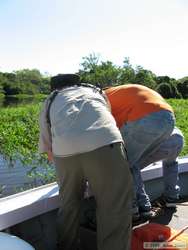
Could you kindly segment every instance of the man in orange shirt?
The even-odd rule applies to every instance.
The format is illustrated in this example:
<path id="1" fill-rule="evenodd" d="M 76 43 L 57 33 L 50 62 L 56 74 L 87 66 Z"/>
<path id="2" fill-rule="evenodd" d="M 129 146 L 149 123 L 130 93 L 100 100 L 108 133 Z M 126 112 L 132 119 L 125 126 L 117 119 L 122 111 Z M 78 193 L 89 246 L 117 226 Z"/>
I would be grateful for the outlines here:
<path id="1" fill-rule="evenodd" d="M 175 119 L 173 109 L 163 98 L 163 97 L 153 90 L 142 85 L 134 84 L 128 84 L 109 88 L 105 90 L 105 92 L 111 105 L 111 110 L 113 115 L 120 130 L 125 143 L 133 176 L 135 189 L 135 198 L 133 206 L 133 218 L 137 219 L 140 215 L 144 217 L 151 217 L 155 215 L 151 208 L 150 200 L 144 189 L 144 184 L 141 175 L 141 169 L 154 162 L 161 160 L 163 161 L 164 193 L 164 197 L 163 199 L 167 207 L 174 207 L 179 197 L 179 193 L 180 189 L 178 183 L 178 163 L 176 159 L 183 147 L 183 136 L 180 130 L 175 127 Z"/>

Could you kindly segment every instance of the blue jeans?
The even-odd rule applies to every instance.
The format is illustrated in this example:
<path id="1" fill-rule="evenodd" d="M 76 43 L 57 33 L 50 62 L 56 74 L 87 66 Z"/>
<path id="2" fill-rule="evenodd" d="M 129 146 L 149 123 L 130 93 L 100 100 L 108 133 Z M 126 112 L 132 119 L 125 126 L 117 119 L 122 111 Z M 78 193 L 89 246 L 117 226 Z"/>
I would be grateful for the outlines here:
<path id="1" fill-rule="evenodd" d="M 178 185 L 178 164 L 176 159 L 180 152 L 183 146 L 183 136 L 180 130 L 174 127 L 175 120 L 174 116 L 171 112 L 167 111 L 162 111 L 158 112 L 155 112 L 148 115 L 141 119 L 125 124 L 121 129 L 121 133 L 124 140 L 133 176 L 135 193 L 135 198 L 133 204 L 133 210 L 137 207 L 143 210 L 150 210 L 151 206 L 150 200 L 148 196 L 145 191 L 144 184 L 141 175 L 141 169 L 154 162 L 161 160 L 163 161 L 164 192 L 165 196 L 173 198 L 177 198 L 179 194 L 180 189 Z"/>

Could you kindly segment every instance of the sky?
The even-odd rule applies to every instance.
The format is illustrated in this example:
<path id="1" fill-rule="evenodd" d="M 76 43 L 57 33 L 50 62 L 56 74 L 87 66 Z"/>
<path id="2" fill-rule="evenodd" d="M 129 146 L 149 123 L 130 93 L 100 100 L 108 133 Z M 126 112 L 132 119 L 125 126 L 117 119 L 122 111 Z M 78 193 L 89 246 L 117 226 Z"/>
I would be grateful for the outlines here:
<path id="1" fill-rule="evenodd" d="M 60 73 L 73 73 L 79 70 L 84 57 L 94 53 L 103 61 L 112 61 L 115 65 L 122 66 L 125 57 L 129 57 L 130 62 L 133 67 L 139 65 L 148 70 L 150 70 L 157 75 L 167 75 L 177 79 L 188 76 L 188 0 L 73 0 L 0 0 L 0 72 L 9 72 L 26 68 L 30 69 L 37 68 L 43 73 L 54 75 Z"/>

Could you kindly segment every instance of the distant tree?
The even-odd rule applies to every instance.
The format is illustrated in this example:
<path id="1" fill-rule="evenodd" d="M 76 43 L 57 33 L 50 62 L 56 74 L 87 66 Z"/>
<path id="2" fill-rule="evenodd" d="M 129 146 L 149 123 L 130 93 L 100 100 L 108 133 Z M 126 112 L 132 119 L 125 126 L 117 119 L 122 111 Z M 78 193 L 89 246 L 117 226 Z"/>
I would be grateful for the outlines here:
<path id="1" fill-rule="evenodd" d="M 158 84 L 163 83 L 170 83 L 171 82 L 171 78 L 167 76 L 157 76 L 156 79 L 156 81 Z"/>
<path id="2" fill-rule="evenodd" d="M 4 95 L 4 84 L 6 80 L 5 77 L 4 77 L 2 72 L 0 72 L 0 97 L 3 97 Z"/>
<path id="3" fill-rule="evenodd" d="M 16 74 L 14 73 L 3 73 L 3 79 L 2 84 L 4 93 L 6 94 L 4 95 L 11 95 L 18 94 L 20 90 L 18 85 L 19 85 L 16 80 Z"/>
<path id="4" fill-rule="evenodd" d="M 11 84 L 8 83 L 4 85 L 4 91 L 7 96 L 10 95 L 16 95 L 22 93 L 22 89 L 20 85 L 19 84 L 15 84 L 15 85 L 11 83 Z"/>
<path id="5" fill-rule="evenodd" d="M 12 73 L 4 73 L 0 72 L 0 94 L 1 92 L 7 95 L 27 94 L 31 95 L 39 93 L 49 93 L 49 77 L 45 76 L 44 76 L 36 69 L 31 70 L 27 69 L 22 69 L 24 70 L 15 71 Z"/>
<path id="6" fill-rule="evenodd" d="M 80 75 L 82 83 L 83 82 L 87 82 L 92 84 L 96 84 L 96 78 L 95 80 L 96 71 L 99 61 L 99 56 L 93 53 L 94 54 L 89 54 L 89 56 L 83 57 L 82 60 L 83 60 L 80 65 L 81 67 L 81 69 L 79 69 L 78 74 Z"/>
<path id="7" fill-rule="evenodd" d="M 16 77 L 19 82 L 32 82 L 30 83 L 38 85 L 40 81 L 41 81 L 43 76 L 42 75 L 39 70 L 35 69 L 29 70 L 31 69 L 22 69 L 24 70 L 15 71 Z"/>
<path id="8" fill-rule="evenodd" d="M 109 60 L 105 61 L 101 61 L 99 55 L 95 53 L 92 53 L 87 56 L 83 57 L 80 66 L 77 73 L 79 74 L 82 82 L 90 83 L 95 85 L 99 83 L 104 87 L 107 86 L 113 86 L 130 83 L 141 84 L 160 92 L 164 96 L 167 98 L 188 98 L 188 77 L 185 77 L 177 81 L 177 80 L 168 76 L 157 76 L 151 71 L 139 66 L 135 68 L 131 65 L 128 57 L 124 57 L 123 66 L 118 66 Z M 35 94 L 40 93 L 48 94 L 50 91 L 50 78 L 49 74 L 41 74 L 38 69 L 23 69 L 10 73 L 6 73 L 0 72 L 0 95 L 32 94 L 31 95 Z"/>
<path id="9" fill-rule="evenodd" d="M 4 90 L 2 85 L 0 83 L 0 98 L 3 97 L 4 97 L 5 93 L 4 95 Z"/>
<path id="10" fill-rule="evenodd" d="M 50 77 L 44 77 L 42 80 L 42 81 L 39 87 L 39 93 L 48 94 L 50 91 Z"/>
<path id="11" fill-rule="evenodd" d="M 172 93 L 172 97 L 170 98 L 179 98 L 177 99 L 182 98 L 182 95 L 179 91 L 175 82 L 173 83 L 172 81 L 171 85 Z"/>
<path id="12" fill-rule="evenodd" d="M 156 83 L 155 78 L 156 80 L 156 75 L 150 71 L 142 68 L 141 66 L 137 66 L 136 69 L 135 75 L 135 79 L 134 79 L 133 83 L 141 84 L 153 89 L 155 89 L 157 84 Z"/>
<path id="13" fill-rule="evenodd" d="M 87 82 L 96 85 L 94 84 L 100 83 L 104 88 L 104 86 L 115 85 L 118 83 L 118 79 L 120 72 L 120 67 L 118 67 L 115 65 L 110 61 L 105 61 L 107 62 L 101 61 L 103 62 L 99 61 L 99 57 L 94 54 L 91 54 L 87 57 L 83 57 L 83 61 L 81 64 L 81 68 L 78 73 L 80 75 L 81 79 L 83 82 Z"/>
<path id="14" fill-rule="evenodd" d="M 81 64 L 82 67 L 84 72 L 93 73 L 94 73 L 99 63 L 99 57 L 100 59 L 99 55 L 97 55 L 94 53 L 90 54 L 88 55 L 90 56 L 86 56 L 82 58 L 83 62 Z"/>
<path id="15" fill-rule="evenodd" d="M 101 62 L 101 64 L 97 67 L 96 74 L 96 80 L 100 83 L 101 83 L 103 87 L 107 86 L 118 85 L 119 83 L 120 68 L 121 67 L 119 67 L 115 65 L 110 61 L 105 61 L 107 62 Z"/>
<path id="16" fill-rule="evenodd" d="M 173 78 L 171 78 L 167 76 L 158 76 L 157 78 L 156 76 L 156 81 L 158 85 L 157 89 L 160 88 L 158 89 L 162 88 L 159 86 L 162 84 L 168 84 L 170 87 L 170 92 L 168 94 L 169 98 L 182 98 L 182 96 L 180 92 L 177 87 L 177 81 Z M 167 90 L 163 90 L 165 91 L 164 95 L 166 95 L 167 94 Z M 162 92 L 161 94 L 163 94 Z"/>
<path id="17" fill-rule="evenodd" d="M 156 91 L 160 94 L 165 98 L 172 98 L 173 94 L 171 86 L 169 83 L 161 83 L 157 86 Z"/>
<path id="18" fill-rule="evenodd" d="M 23 87 L 24 91 L 24 92 L 28 94 L 29 92 L 34 94 L 39 92 L 40 88 L 41 84 L 42 86 L 42 81 L 43 77 L 39 70 L 35 69 L 29 70 L 31 69 L 22 69 L 24 70 L 15 71 L 16 75 L 17 82 L 18 82 L 23 85 L 24 83 L 25 87 Z"/>
<path id="19" fill-rule="evenodd" d="M 178 90 L 181 94 L 183 98 L 188 98 L 188 77 L 184 77 L 186 78 L 183 78 L 178 81 L 177 88 Z"/>
<path id="20" fill-rule="evenodd" d="M 135 82 L 135 71 L 130 63 L 128 56 L 127 58 L 126 56 L 123 62 L 123 66 L 120 72 L 120 73 L 119 80 L 118 78 L 120 84 L 131 83 Z"/>

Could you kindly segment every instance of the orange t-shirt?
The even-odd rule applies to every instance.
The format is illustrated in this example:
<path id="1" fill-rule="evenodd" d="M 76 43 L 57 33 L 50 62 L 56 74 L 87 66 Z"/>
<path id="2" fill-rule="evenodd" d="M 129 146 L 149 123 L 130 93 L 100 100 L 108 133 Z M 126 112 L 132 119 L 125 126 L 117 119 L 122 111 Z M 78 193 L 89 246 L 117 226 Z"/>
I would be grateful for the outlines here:
<path id="1" fill-rule="evenodd" d="M 121 127 L 125 123 L 130 121 L 134 121 L 140 119 L 149 114 L 153 112 L 157 112 L 161 110 L 167 110 L 173 112 L 172 107 L 166 102 L 162 96 L 155 91 L 145 86 L 137 84 L 128 84 L 126 85 L 122 85 L 114 87 L 111 87 L 105 90 L 107 96 L 111 105 L 112 113 L 116 121 L 118 127 Z"/>

